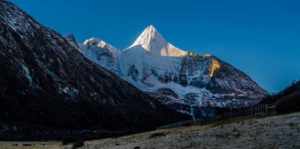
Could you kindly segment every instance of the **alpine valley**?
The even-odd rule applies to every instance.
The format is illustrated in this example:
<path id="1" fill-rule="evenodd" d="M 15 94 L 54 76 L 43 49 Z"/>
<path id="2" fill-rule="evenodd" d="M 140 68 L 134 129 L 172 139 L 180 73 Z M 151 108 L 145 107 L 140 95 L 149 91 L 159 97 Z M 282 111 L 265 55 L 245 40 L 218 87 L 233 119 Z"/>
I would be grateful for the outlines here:
<path id="1" fill-rule="evenodd" d="M 0 113 L 0 140 L 45 139 L 59 139 L 68 137 L 87 138 L 98 138 L 112 136 L 117 136 L 154 129 L 172 123 L 194 119 L 203 120 L 216 118 L 220 109 L 250 107 L 259 103 L 269 94 L 247 75 L 233 66 L 210 54 L 199 54 L 180 49 L 168 42 L 153 25 L 148 26 L 128 48 L 118 49 L 103 40 L 96 38 L 90 38 L 81 43 L 77 42 L 74 36 L 63 37 L 58 33 L 40 24 L 25 12 L 20 9 L 11 2 L 4 0 L 0 0 Z"/>
<path id="2" fill-rule="evenodd" d="M 98 38 L 92 38 L 88 39 L 82 43 L 77 43 L 74 38 L 69 38 L 72 43 L 90 60 L 112 72 L 144 92 L 159 100 L 163 104 L 179 112 L 190 115 L 193 119 L 210 118 L 216 116 L 214 108 L 235 108 L 248 107 L 256 104 L 262 100 L 268 93 L 263 89 L 247 75 L 233 66 L 210 54 L 199 54 L 180 49 L 168 42 L 158 31 L 152 24 L 141 33 L 131 46 L 121 50 L 114 47 L 108 43 Z"/>
<path id="3" fill-rule="evenodd" d="M 300 81 L 295 82 L 277 94 L 270 94 L 260 86 L 245 73 L 232 65 L 209 53 L 197 53 L 192 51 L 202 51 L 180 48 L 170 42 L 152 25 L 148 25 L 128 47 L 120 49 L 99 38 L 94 37 L 81 41 L 77 41 L 74 35 L 64 36 L 38 22 L 24 11 L 14 4 L 15 0 L 0 0 L 0 149 L 300 149 Z M 95 1 L 89 1 L 87 9 L 74 8 L 80 15 L 85 10 L 90 10 Z M 101 18 L 100 9 L 104 7 L 97 6 L 97 10 L 87 13 L 94 13 Z M 98 23 L 111 25 L 110 20 L 98 19 Z M 78 25 L 97 25 L 93 16 L 89 24 Z M 65 9 L 64 5 L 59 5 L 64 12 L 71 8 Z M 78 17 L 72 10 L 67 16 L 72 15 Z M 18 4 L 34 4 L 28 1 L 23 2 Z M 153 19 L 146 17 L 144 23 Z M 58 1 L 53 1 L 56 9 Z M 74 32 L 82 32 L 79 27 Z M 83 8 L 81 0 L 78 5 Z M 39 4 L 33 7 L 42 8 Z M 86 32 L 77 37 L 83 37 Z"/>

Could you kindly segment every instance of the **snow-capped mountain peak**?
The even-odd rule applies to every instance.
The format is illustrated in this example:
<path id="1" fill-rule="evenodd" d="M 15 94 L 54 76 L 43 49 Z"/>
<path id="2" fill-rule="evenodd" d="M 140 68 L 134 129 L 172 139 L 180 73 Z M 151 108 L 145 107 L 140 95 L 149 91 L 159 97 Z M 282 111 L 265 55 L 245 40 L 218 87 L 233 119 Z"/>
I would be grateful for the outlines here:
<path id="1" fill-rule="evenodd" d="M 89 59 L 111 71 L 117 73 L 119 72 L 118 63 L 118 59 L 120 54 L 120 50 L 119 50 L 110 44 L 98 38 L 92 38 L 85 40 L 81 46 L 81 53 L 82 53 Z"/>
<path id="2" fill-rule="evenodd" d="M 111 52 L 114 52 L 118 50 L 110 44 L 109 44 L 103 40 L 98 38 L 93 38 L 95 37 L 88 39 L 83 42 L 84 45 L 87 46 L 95 46 L 99 48 L 105 48 L 111 50 Z"/>
<path id="3" fill-rule="evenodd" d="M 162 48 L 169 43 L 167 43 L 167 42 L 162 36 L 156 29 L 153 25 L 147 26 L 144 30 L 138 37 L 135 41 L 130 47 L 141 46 L 147 50 L 149 51 L 153 49 L 153 48 L 157 49 L 161 49 Z"/>
<path id="4" fill-rule="evenodd" d="M 119 51 L 116 57 L 111 53 L 109 48 L 101 48 L 102 41 L 96 42 L 90 39 L 84 43 L 83 52 L 86 57 L 98 64 L 113 72 L 136 87 L 149 94 L 157 97 L 164 104 L 180 112 L 192 114 L 190 108 L 185 108 L 194 106 L 201 107 L 234 107 L 239 107 L 248 106 L 256 103 L 266 95 L 266 92 L 255 83 L 252 79 L 242 72 L 218 58 L 212 55 L 208 54 L 203 55 L 195 53 L 186 54 L 187 52 L 175 47 L 164 38 L 152 24 L 143 31 L 129 48 Z"/>
<path id="5" fill-rule="evenodd" d="M 165 38 L 161 35 L 153 25 L 149 25 L 149 26 L 145 28 L 145 29 L 138 37 L 135 41 L 128 49 L 139 46 L 143 47 L 144 49 L 154 55 L 166 56 L 179 57 L 184 56 L 188 53 L 187 52 L 177 48 L 171 44 L 167 42 Z"/>

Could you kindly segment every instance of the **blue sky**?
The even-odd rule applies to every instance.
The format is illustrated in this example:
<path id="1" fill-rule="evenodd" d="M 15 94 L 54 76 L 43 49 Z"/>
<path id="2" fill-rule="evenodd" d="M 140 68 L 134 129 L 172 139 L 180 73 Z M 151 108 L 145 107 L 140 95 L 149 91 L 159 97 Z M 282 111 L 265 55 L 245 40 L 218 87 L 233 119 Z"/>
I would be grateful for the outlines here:
<path id="1" fill-rule="evenodd" d="M 300 79 L 300 1 L 294 0 L 253 0 L 249 1 L 235 0 L 126 0 L 27 0 L 11 0 L 39 21 L 45 25 L 54 29 L 64 35 L 72 33 L 81 41 L 90 37 L 99 37 L 109 42 L 118 48 L 124 48 L 130 45 L 142 30 L 149 24 L 153 24 L 164 36 L 169 41 L 180 48 L 199 52 L 200 53 L 211 53 L 232 64 L 248 74 L 264 88 L 271 92 L 275 92 L 282 89 L 293 81 Z"/>

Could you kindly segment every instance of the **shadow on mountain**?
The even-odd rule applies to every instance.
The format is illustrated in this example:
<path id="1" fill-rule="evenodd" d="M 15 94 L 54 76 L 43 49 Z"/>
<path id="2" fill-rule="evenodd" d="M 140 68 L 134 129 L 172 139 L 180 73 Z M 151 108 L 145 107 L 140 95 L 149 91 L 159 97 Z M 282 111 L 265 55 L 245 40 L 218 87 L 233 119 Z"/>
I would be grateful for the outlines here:
<path id="1" fill-rule="evenodd" d="M 277 94 L 276 95 L 270 96 L 265 99 L 260 103 L 262 104 L 271 104 L 275 106 L 276 112 L 280 114 L 289 113 L 293 112 L 300 111 L 300 81 L 296 81 L 298 82 L 295 82 L 285 89 Z"/>

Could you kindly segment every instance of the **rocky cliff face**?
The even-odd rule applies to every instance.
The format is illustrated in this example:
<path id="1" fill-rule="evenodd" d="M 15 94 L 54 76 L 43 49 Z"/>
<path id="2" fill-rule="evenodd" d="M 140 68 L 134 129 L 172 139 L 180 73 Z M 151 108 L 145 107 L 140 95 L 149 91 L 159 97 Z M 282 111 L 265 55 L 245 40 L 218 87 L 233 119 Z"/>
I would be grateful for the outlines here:
<path id="1" fill-rule="evenodd" d="M 133 86 L 85 58 L 71 42 L 52 30 L 41 25 L 13 4 L 4 0 L 0 0 L 0 93 L 0 121 L 6 123 L 36 125 L 46 127 L 61 129 L 96 129 L 120 131 L 130 131 L 150 129 L 162 124 L 181 119 L 181 116 L 167 109 L 147 95 L 139 91 Z"/>

